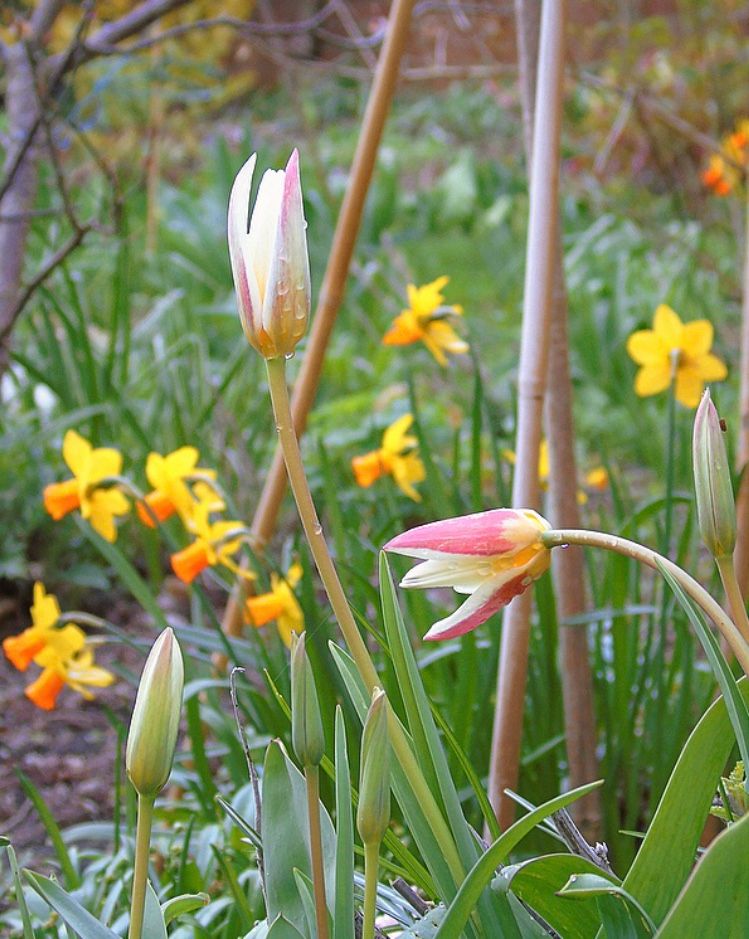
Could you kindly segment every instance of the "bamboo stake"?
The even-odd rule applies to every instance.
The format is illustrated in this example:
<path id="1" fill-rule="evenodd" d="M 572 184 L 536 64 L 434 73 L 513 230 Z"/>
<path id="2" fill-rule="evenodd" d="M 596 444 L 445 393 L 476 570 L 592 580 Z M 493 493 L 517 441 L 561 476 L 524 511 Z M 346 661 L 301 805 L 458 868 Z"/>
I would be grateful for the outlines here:
<path id="1" fill-rule="evenodd" d="M 742 310 L 740 374 L 739 421 L 736 460 L 736 471 L 742 474 L 736 503 L 737 519 L 737 540 L 734 558 L 735 570 L 742 597 L 746 600 L 749 589 L 749 183 L 745 181 L 747 203 L 745 209 L 742 287 Z"/>
<path id="2" fill-rule="evenodd" d="M 303 434 L 309 412 L 315 397 L 329 339 L 344 295 L 347 276 L 384 127 L 397 81 L 400 64 L 407 40 L 414 0 L 393 0 L 387 30 L 375 73 L 351 169 L 350 180 L 342 204 L 304 358 L 292 394 L 292 413 L 297 436 Z M 261 550 L 273 535 L 281 503 L 286 490 L 287 481 L 281 448 L 277 447 L 260 496 L 251 528 L 257 550 Z M 238 636 L 242 628 L 243 585 L 238 580 L 229 599 L 221 626 L 229 636 Z"/>
<path id="3" fill-rule="evenodd" d="M 561 236 L 557 231 L 553 283 L 548 378 L 549 385 L 555 394 L 546 398 L 545 414 L 550 460 L 551 520 L 556 525 L 573 528 L 581 527 L 577 497 L 577 470 L 574 452 L 574 428 L 571 385 L 569 371 L 567 329 L 568 310 Z M 560 633 L 561 667 L 566 742 L 570 787 L 575 788 L 599 777 L 595 748 L 596 729 L 592 682 L 586 629 L 562 629 Z M 514 0 L 525 149 L 528 166 L 531 160 L 539 25 L 539 5 L 525 0 Z M 552 561 L 560 621 L 585 611 L 583 556 L 578 547 L 555 554 Z M 600 837 L 600 793 L 595 790 L 579 800 L 572 809 L 576 823 L 590 842 Z"/>
<path id="4" fill-rule="evenodd" d="M 543 404 L 547 374 L 556 235 L 558 224 L 558 184 L 563 60 L 564 0 L 544 0 L 542 7 L 534 127 L 541 129 L 533 134 L 529 199 L 529 217 L 518 389 L 518 419 L 515 450 L 517 455 L 513 485 L 512 500 L 515 507 L 535 507 L 539 502 L 538 466 Z M 528 591 L 512 602 L 504 613 L 489 782 L 489 797 L 503 828 L 511 824 L 515 806 L 504 794 L 504 789 L 516 786 L 518 778 L 530 627 L 531 595 Z"/>

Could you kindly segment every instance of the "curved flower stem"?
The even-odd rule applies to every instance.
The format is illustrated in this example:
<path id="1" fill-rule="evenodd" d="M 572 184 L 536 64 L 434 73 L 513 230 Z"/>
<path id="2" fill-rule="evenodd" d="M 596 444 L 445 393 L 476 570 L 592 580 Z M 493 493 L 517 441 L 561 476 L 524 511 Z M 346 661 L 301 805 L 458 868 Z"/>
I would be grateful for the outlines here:
<path id="1" fill-rule="evenodd" d="M 365 860 L 365 882 L 363 916 L 363 925 L 361 935 L 362 939 L 373 939 L 375 932 L 375 922 L 377 887 L 377 880 L 379 861 L 379 845 L 376 841 L 365 844 L 364 848 Z"/>
<path id="2" fill-rule="evenodd" d="M 731 648 L 745 673 L 749 676 L 749 643 L 744 638 L 739 630 L 717 601 L 692 577 L 672 561 L 657 552 L 624 538 L 607 533 L 585 530 L 549 530 L 541 534 L 541 542 L 549 548 L 573 544 L 601 548 L 627 556 L 657 570 L 659 566 L 666 569 L 680 585 L 685 592 L 715 624 Z"/>
<path id="3" fill-rule="evenodd" d="M 128 939 L 141 939 L 144 911 L 150 843 L 153 814 L 154 798 L 139 795 L 135 851 L 130 920 Z"/>
<path id="4" fill-rule="evenodd" d="M 745 641 L 749 644 L 749 619 L 735 569 L 733 555 L 721 558 L 716 558 L 716 563 L 734 620 Z"/>
<path id="5" fill-rule="evenodd" d="M 310 842 L 310 849 L 316 917 L 317 939 L 328 939 L 328 917 L 320 819 L 319 780 L 319 766 L 308 765 L 304 767 L 307 796 Z"/>
<path id="6" fill-rule="evenodd" d="M 289 479 L 307 541 L 334 613 L 361 677 L 371 695 L 375 687 L 380 687 L 381 683 L 369 652 L 361 636 L 331 557 L 316 511 L 306 477 L 297 437 L 293 425 L 285 373 L 285 361 L 282 357 L 266 360 L 269 388 L 280 445 L 282 449 Z M 465 873 L 448 827 L 410 746 L 404 728 L 392 710 L 388 709 L 388 724 L 392 748 L 439 843 L 456 884 L 462 883 Z"/>

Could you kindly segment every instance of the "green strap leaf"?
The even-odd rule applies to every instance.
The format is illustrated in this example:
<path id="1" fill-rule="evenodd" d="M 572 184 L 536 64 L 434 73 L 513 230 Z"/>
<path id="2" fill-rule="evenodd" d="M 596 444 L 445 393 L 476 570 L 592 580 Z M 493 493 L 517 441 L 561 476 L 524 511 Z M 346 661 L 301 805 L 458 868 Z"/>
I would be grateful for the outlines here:
<path id="1" fill-rule="evenodd" d="M 60 916 L 69 927 L 74 930 L 81 939 L 120 939 L 116 933 L 103 925 L 76 900 L 54 881 L 42 875 L 25 870 L 24 874 L 32 887 Z"/>
<path id="2" fill-rule="evenodd" d="M 608 939 L 645 939 L 655 934 L 655 926 L 646 913 L 633 897 L 622 886 L 613 883 L 599 872 L 593 873 L 573 874 L 558 894 L 562 897 L 587 900 L 592 898 L 596 900 L 605 934 Z"/>
<path id="3" fill-rule="evenodd" d="M 333 939 L 355 939 L 354 924 L 354 902 L 353 898 L 354 872 L 353 856 L 354 846 L 351 783 L 345 729 L 345 723 L 341 707 L 337 705 L 335 713 L 335 762 L 336 816 L 335 901 L 333 921 Z"/>
<path id="4" fill-rule="evenodd" d="M 188 913 L 192 912 L 205 906 L 210 902 L 210 896 L 206 893 L 202 892 L 195 894 L 183 894 L 172 898 L 164 902 L 161 907 L 162 912 L 165 924 L 168 925 L 177 918 Z"/>
<path id="5" fill-rule="evenodd" d="M 142 933 L 142 939 L 167 939 L 166 925 L 163 913 L 157 896 L 150 882 L 147 880 L 146 887 Z"/>

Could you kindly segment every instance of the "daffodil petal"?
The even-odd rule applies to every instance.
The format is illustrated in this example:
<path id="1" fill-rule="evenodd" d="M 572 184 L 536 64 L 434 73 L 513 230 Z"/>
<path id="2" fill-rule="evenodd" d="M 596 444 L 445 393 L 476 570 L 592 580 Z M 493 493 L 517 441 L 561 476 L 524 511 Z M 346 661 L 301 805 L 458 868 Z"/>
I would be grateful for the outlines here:
<path id="1" fill-rule="evenodd" d="M 697 408 L 704 389 L 704 381 L 696 368 L 691 367 L 678 368 L 676 379 L 675 392 L 676 400 L 688 408 Z"/>
<path id="2" fill-rule="evenodd" d="M 62 453 L 64 461 L 74 475 L 77 476 L 87 473 L 93 446 L 73 429 L 69 429 L 66 433 L 63 440 Z"/>
<path id="3" fill-rule="evenodd" d="M 643 366 L 657 364 L 663 360 L 665 351 L 659 338 L 653 330 L 648 329 L 637 331 L 631 334 L 628 339 L 626 345 L 627 352 L 636 364 Z"/>
<path id="4" fill-rule="evenodd" d="M 660 304 L 655 311 L 653 325 L 654 331 L 662 342 L 667 350 L 682 349 L 682 339 L 683 325 L 679 316 L 672 308 L 665 304 Z"/>
<path id="5" fill-rule="evenodd" d="M 725 363 L 715 355 L 709 353 L 700 357 L 695 364 L 697 371 L 704 382 L 721 381 L 727 377 L 727 369 Z"/>
<path id="6" fill-rule="evenodd" d="M 398 454 L 407 446 L 412 446 L 416 444 L 416 439 L 412 437 L 405 437 L 412 424 L 414 419 L 412 414 L 408 413 L 403 415 L 394 422 L 385 430 L 382 440 L 382 448 L 391 453 Z"/>
<path id="7" fill-rule="evenodd" d="M 695 359 L 708 353 L 713 343 L 713 325 L 708 319 L 700 319 L 684 324 L 682 331 L 681 347 L 685 354 L 691 358 Z"/>
<path id="8" fill-rule="evenodd" d="M 670 364 L 667 359 L 657 364 L 643 366 L 638 372 L 635 379 L 635 391 L 638 396 L 644 397 L 656 394 L 668 388 L 671 381 L 671 369 Z"/>

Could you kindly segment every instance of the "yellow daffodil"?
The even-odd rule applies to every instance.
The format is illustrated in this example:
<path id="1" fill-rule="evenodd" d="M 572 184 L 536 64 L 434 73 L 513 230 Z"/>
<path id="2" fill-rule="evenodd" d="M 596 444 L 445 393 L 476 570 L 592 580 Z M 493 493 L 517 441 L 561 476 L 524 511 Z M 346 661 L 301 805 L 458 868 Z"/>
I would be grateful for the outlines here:
<path id="1" fill-rule="evenodd" d="M 110 486 L 97 488 L 97 483 L 120 474 L 122 466 L 122 456 L 117 450 L 110 448 L 95 448 L 72 428 L 66 432 L 63 442 L 62 454 L 65 462 L 73 474 L 73 478 L 46 486 L 43 497 L 45 509 L 57 521 L 73 510 L 79 509 L 83 518 L 88 519 L 95 531 L 108 541 L 114 542 L 116 538 L 115 517 L 126 514 L 129 510 L 129 504 L 123 493 L 116 488 Z"/>
<path id="2" fill-rule="evenodd" d="M 609 486 L 609 475 L 604 466 L 598 466 L 589 471 L 585 477 L 585 484 L 588 489 L 604 492 Z"/>
<path id="3" fill-rule="evenodd" d="M 79 628 L 71 625 L 55 631 L 56 637 L 55 642 L 47 644 L 41 652 L 34 657 L 34 662 L 42 667 L 42 673 L 25 691 L 26 696 L 41 709 L 51 710 L 55 707 L 56 699 L 65 684 L 88 700 L 93 698 L 91 687 L 101 688 L 111 685 L 114 680 L 112 673 L 94 664 L 94 652 Z"/>
<path id="4" fill-rule="evenodd" d="M 17 635 L 7 637 L 2 643 L 3 651 L 10 662 L 20 671 L 25 671 L 35 656 L 44 648 L 60 617 L 61 613 L 58 601 L 54 595 L 46 594 L 44 586 L 41 582 L 36 582 L 34 586 L 32 606 L 30 610 L 32 626 Z"/>
<path id="5" fill-rule="evenodd" d="M 539 449 L 539 458 L 538 471 L 540 488 L 544 491 L 548 490 L 550 471 L 549 449 L 547 439 L 542 439 Z M 605 490 L 608 485 L 608 474 L 604 467 L 598 467 L 587 474 L 585 478 L 585 485 L 592 489 Z M 514 466 L 516 460 L 516 455 L 514 451 L 505 448 L 502 452 L 503 457 Z M 589 496 L 580 488 L 577 493 L 577 500 L 580 505 L 586 504 Z"/>
<path id="6" fill-rule="evenodd" d="M 211 522 L 209 518 L 210 507 L 208 503 L 200 502 L 187 522 L 187 528 L 196 538 L 189 546 L 171 555 L 171 566 L 176 576 L 184 582 L 189 584 L 206 568 L 220 564 L 226 567 L 234 573 L 249 579 L 254 579 L 254 573 L 241 568 L 234 562 L 232 557 L 249 537 L 249 533 L 241 521 L 220 520 Z"/>
<path id="7" fill-rule="evenodd" d="M 301 635 L 304 630 L 304 618 L 302 610 L 293 592 L 301 578 L 303 572 L 300 563 L 293 563 L 284 578 L 273 572 L 271 576 L 271 588 L 268 592 L 246 599 L 245 610 L 248 622 L 255 627 L 260 627 L 275 619 L 279 635 L 287 647 L 290 647 L 292 634 Z"/>
<path id="8" fill-rule="evenodd" d="M 462 307 L 455 305 L 446 305 L 441 291 L 449 281 L 448 276 L 442 276 L 430 283 L 418 288 L 411 284 L 407 285 L 408 308 L 402 311 L 395 319 L 383 338 L 383 343 L 389 345 L 407 345 L 421 340 L 441 366 L 447 366 L 447 357 L 445 353 L 460 354 L 467 352 L 469 348 L 468 344 L 457 335 L 450 321 L 456 322 L 462 314 Z"/>
<path id="9" fill-rule="evenodd" d="M 675 377 L 675 398 L 686 407 L 695 408 L 698 404 L 706 383 L 725 379 L 727 372 L 725 364 L 710 352 L 713 340 L 713 328 L 711 323 L 704 319 L 683 323 L 677 314 L 665 304 L 660 304 L 656 310 L 652 329 L 635 331 L 627 341 L 627 352 L 640 367 L 635 380 L 635 393 L 640 396 L 650 396 L 667 389 Z"/>
<path id="10" fill-rule="evenodd" d="M 211 511 L 223 511 L 224 503 L 211 487 L 209 481 L 215 478 L 215 471 L 197 466 L 200 452 L 194 447 L 184 446 L 164 456 L 154 452 L 150 453 L 146 462 L 146 476 L 153 489 L 147 494 L 143 503 L 137 503 L 138 516 L 147 527 L 155 527 L 155 520 L 163 522 L 177 512 L 183 520 L 192 516 L 196 501 L 202 501 L 199 497 L 212 498 Z M 199 479 L 194 490 L 187 483 Z"/>
<path id="11" fill-rule="evenodd" d="M 749 120 L 742 119 L 737 122 L 734 131 L 724 135 L 721 141 L 720 152 L 710 155 L 707 169 L 702 172 L 701 177 L 703 184 L 715 194 L 719 196 L 726 196 L 741 184 L 742 168 L 746 167 L 749 160 Z"/>
<path id="12" fill-rule="evenodd" d="M 414 483 L 422 482 L 426 475 L 424 465 L 415 450 L 417 438 L 407 433 L 413 422 L 412 414 L 405 414 L 384 431 L 380 449 L 352 459 L 352 468 L 358 485 L 365 488 L 370 486 L 384 474 L 390 474 L 403 492 L 414 501 L 421 501 L 421 497 L 414 487 Z"/>

